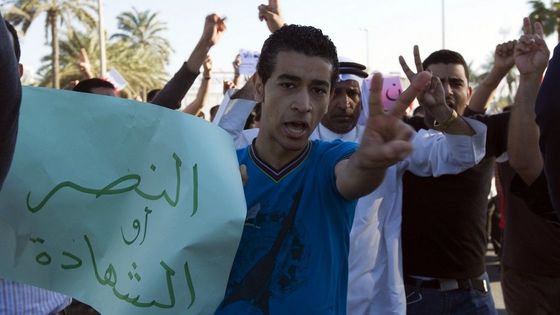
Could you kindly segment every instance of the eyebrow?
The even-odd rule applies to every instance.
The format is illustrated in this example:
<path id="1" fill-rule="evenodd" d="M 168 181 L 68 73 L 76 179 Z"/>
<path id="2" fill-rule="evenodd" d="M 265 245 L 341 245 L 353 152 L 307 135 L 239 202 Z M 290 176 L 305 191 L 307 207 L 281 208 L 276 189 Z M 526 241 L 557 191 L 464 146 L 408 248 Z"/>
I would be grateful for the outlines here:
<path id="1" fill-rule="evenodd" d="M 455 77 L 450 77 L 447 79 L 451 82 L 455 82 L 455 83 L 459 82 L 464 83 L 465 81 L 463 79 Z"/>
<path id="2" fill-rule="evenodd" d="M 350 90 L 358 92 L 360 91 L 360 88 L 359 87 L 351 86 L 347 87 L 339 86 L 335 86 L 334 90 Z"/>
<path id="3" fill-rule="evenodd" d="M 465 82 L 465 80 L 459 77 L 452 76 L 448 76 L 444 78 L 443 78 L 439 76 L 437 77 L 441 79 L 439 80 L 445 81 L 443 80 L 451 81 L 455 81 L 453 82 L 458 81 Z"/>
<path id="4" fill-rule="evenodd" d="M 286 74 L 280 74 L 277 79 L 280 80 L 286 80 L 298 82 L 300 82 L 303 80 L 299 77 L 294 75 Z M 328 81 L 320 80 L 313 80 L 311 81 L 312 85 L 317 85 L 322 86 L 326 88 L 328 88 L 330 87 L 330 83 Z"/>

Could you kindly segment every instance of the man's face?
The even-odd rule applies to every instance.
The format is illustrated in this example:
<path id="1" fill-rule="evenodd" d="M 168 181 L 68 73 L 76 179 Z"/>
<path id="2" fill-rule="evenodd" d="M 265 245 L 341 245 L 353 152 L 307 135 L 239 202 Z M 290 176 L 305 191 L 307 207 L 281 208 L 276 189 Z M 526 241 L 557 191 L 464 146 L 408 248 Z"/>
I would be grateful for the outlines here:
<path id="1" fill-rule="evenodd" d="M 274 70 L 264 86 L 262 80 L 257 76 L 255 85 L 257 101 L 262 101 L 262 110 L 259 136 L 272 145 L 278 145 L 282 150 L 295 151 L 303 150 L 306 146 L 310 135 L 315 128 L 326 111 L 330 100 L 330 81 L 333 67 L 326 59 L 319 57 L 312 57 L 292 51 L 286 52 L 282 51 L 277 54 Z"/>
<path id="2" fill-rule="evenodd" d="M 361 110 L 361 100 L 360 87 L 358 82 L 354 80 L 347 80 L 340 82 L 336 82 L 333 99 L 330 102 L 327 113 L 322 118 L 321 123 L 330 130 L 339 134 L 344 134 L 352 130 L 357 123 Z"/>
<path id="3" fill-rule="evenodd" d="M 459 115 L 462 115 L 465 108 L 470 98 L 472 90 L 469 86 L 464 67 L 460 64 L 447 64 L 439 63 L 430 65 L 426 68 L 441 80 L 445 93 L 446 101 L 447 105 L 456 110 Z"/>

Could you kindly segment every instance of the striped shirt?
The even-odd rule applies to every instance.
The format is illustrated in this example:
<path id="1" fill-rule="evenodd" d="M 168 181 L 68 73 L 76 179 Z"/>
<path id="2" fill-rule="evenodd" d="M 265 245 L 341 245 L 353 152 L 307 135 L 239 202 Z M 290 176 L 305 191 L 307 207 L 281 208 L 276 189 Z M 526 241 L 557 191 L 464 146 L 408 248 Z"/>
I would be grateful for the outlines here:
<path id="1" fill-rule="evenodd" d="M 55 314 L 68 306 L 71 302 L 72 298 L 63 294 L 47 290 L 21 283 L 0 279 L 0 315 L 38 315 Z"/>

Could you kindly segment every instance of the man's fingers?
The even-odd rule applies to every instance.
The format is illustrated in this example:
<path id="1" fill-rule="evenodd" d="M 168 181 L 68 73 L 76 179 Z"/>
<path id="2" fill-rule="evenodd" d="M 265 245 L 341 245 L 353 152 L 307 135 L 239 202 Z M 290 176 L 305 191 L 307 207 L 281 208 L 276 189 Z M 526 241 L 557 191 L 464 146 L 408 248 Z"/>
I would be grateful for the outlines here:
<path id="1" fill-rule="evenodd" d="M 396 120 L 396 123 L 392 126 L 393 130 L 392 132 L 393 134 L 393 138 L 387 140 L 397 140 L 410 141 L 412 137 L 414 134 L 414 129 L 409 125 L 399 119 L 400 120 Z"/>
<path id="2" fill-rule="evenodd" d="M 276 14 L 276 13 L 267 9 L 260 11 L 260 15 L 264 18 L 263 19 L 268 21 L 272 19 Z"/>
<path id="3" fill-rule="evenodd" d="M 89 63 L 89 60 L 87 52 L 85 49 L 86 48 L 81 48 L 80 51 L 80 57 L 81 61 L 88 63 Z"/>
<path id="4" fill-rule="evenodd" d="M 371 156 L 371 159 L 377 161 L 382 165 L 379 166 L 387 167 L 394 164 L 403 159 L 407 157 L 412 151 L 412 145 L 409 141 L 405 140 L 392 140 L 378 146 L 378 148 L 373 156 Z"/>
<path id="5" fill-rule="evenodd" d="M 530 21 L 531 20 L 527 17 L 526 16 L 523 20 L 523 25 L 522 30 L 524 35 L 532 34 L 532 27 Z"/>
<path id="6" fill-rule="evenodd" d="M 405 57 L 399 56 L 399 62 L 403 70 L 403 71 L 409 80 L 411 81 L 415 74 L 410 68 L 407 64 L 404 58 Z"/>
<path id="7" fill-rule="evenodd" d="M 436 76 L 432 76 L 431 83 L 431 93 L 434 97 L 436 100 L 440 100 L 445 103 L 445 97 L 443 85 L 440 79 Z"/>
<path id="8" fill-rule="evenodd" d="M 544 32 L 542 24 L 540 22 L 536 22 L 534 25 L 534 28 L 535 34 L 539 36 L 539 37 L 544 39 Z"/>
<path id="9" fill-rule="evenodd" d="M 520 50 L 526 53 L 530 52 L 535 44 L 535 36 L 533 35 L 522 35 L 519 40 L 518 46 L 520 46 Z"/>
<path id="10" fill-rule="evenodd" d="M 503 45 L 504 44 L 498 44 L 495 49 L 495 53 L 499 56 L 501 56 L 503 52 L 502 53 Z"/>
<path id="11" fill-rule="evenodd" d="M 216 22 L 217 26 L 217 30 L 220 32 L 226 31 L 227 27 L 225 23 L 226 17 L 220 18 L 222 17 L 218 17 L 218 20 Z"/>
<path id="12" fill-rule="evenodd" d="M 513 52 L 515 48 L 517 41 L 515 40 L 511 41 L 508 41 L 506 44 L 506 52 L 505 50 L 506 55 L 510 55 L 514 53 Z"/>
<path id="13" fill-rule="evenodd" d="M 369 100 L 369 117 L 373 116 L 383 114 L 382 100 L 382 96 L 383 78 L 381 73 L 375 73 L 372 78 L 369 90 L 370 91 Z"/>
<path id="14" fill-rule="evenodd" d="M 515 48 L 516 54 L 519 55 L 526 53 L 526 52 L 530 51 L 529 45 L 528 42 L 528 36 L 526 35 L 522 35 L 520 38 L 518 43 Z"/>
<path id="15" fill-rule="evenodd" d="M 405 114 L 408 107 L 420 93 L 422 93 L 426 87 L 430 82 L 432 75 L 431 73 L 426 71 L 422 71 L 415 76 L 411 82 L 410 86 L 405 90 L 401 94 L 398 98 L 394 105 L 393 109 L 391 111 L 391 115 L 401 118 Z"/>
<path id="16" fill-rule="evenodd" d="M 418 73 L 423 71 L 423 67 L 421 58 L 420 57 L 419 49 L 418 45 L 414 45 L 413 51 L 417 72 Z"/>

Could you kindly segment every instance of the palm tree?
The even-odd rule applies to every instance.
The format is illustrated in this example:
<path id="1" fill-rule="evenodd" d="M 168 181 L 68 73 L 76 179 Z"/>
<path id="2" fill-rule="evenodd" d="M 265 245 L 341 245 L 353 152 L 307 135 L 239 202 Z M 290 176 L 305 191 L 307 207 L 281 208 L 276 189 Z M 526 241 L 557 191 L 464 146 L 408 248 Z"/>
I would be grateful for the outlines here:
<path id="1" fill-rule="evenodd" d="M 140 11 L 133 7 L 131 11 L 122 12 L 117 18 L 119 32 L 111 36 L 111 39 L 118 39 L 127 44 L 133 49 L 137 50 L 148 51 L 159 57 L 164 65 L 168 63 L 169 56 L 172 51 L 169 41 L 165 38 L 161 36 L 161 33 L 167 30 L 166 23 L 162 22 L 158 20 L 158 13 L 152 12 L 150 10 Z"/>
<path id="2" fill-rule="evenodd" d="M 50 35 L 52 70 L 52 85 L 55 89 L 60 87 L 59 33 L 59 25 L 65 24 L 71 29 L 71 22 L 77 20 L 85 24 L 91 28 L 95 27 L 96 21 L 92 15 L 96 7 L 93 0 L 9 0 L 4 3 L 12 4 L 6 15 L 6 19 L 16 25 L 21 25 L 22 32 L 25 34 L 34 21 L 44 12 L 46 16 L 45 25 L 45 37 L 49 42 L 49 29 Z"/>
<path id="3" fill-rule="evenodd" d="M 112 41 L 107 48 L 108 65 L 120 72 L 129 84 L 127 88 L 132 96 L 138 96 L 145 100 L 147 92 L 153 89 L 161 88 L 167 79 L 168 75 L 165 69 L 165 65 L 159 57 L 154 55 L 152 51 L 148 50 L 138 50 L 130 49 L 129 45 L 121 41 Z"/>
<path id="4" fill-rule="evenodd" d="M 507 74 L 505 77 L 506 83 L 496 94 L 496 100 L 492 106 L 503 107 L 512 104 L 517 90 L 518 82 L 518 74 L 514 66 Z M 475 89 L 489 74 L 494 64 L 494 58 L 493 53 L 489 53 L 486 61 L 479 67 L 479 71 L 475 71 L 472 61 L 468 65 L 470 76 L 470 82 Z"/>
<path id="5" fill-rule="evenodd" d="M 60 36 L 59 48 L 59 55 L 60 69 L 59 76 L 62 87 L 71 81 L 84 79 L 79 67 L 80 48 L 84 48 L 90 56 L 99 55 L 99 41 L 97 36 L 90 36 L 86 33 L 70 30 Z M 48 86 L 54 75 L 53 68 L 51 67 L 52 61 L 52 55 L 47 55 L 41 58 L 42 65 L 37 71 L 41 79 L 39 83 L 40 86 Z M 99 61 L 92 63 L 94 73 L 98 73 Z"/>
<path id="6" fill-rule="evenodd" d="M 145 50 L 138 50 L 130 49 L 129 44 L 117 39 L 109 42 L 107 46 L 107 60 L 109 67 L 114 68 L 121 73 L 128 83 L 125 92 L 128 96 L 135 97 L 139 96 L 145 99 L 145 93 L 151 89 L 160 88 L 165 83 L 167 76 L 164 65 L 158 66 L 161 62 L 159 59 L 155 60 L 152 52 Z M 61 67 L 60 78 L 63 85 L 69 83 L 70 81 L 83 79 L 82 74 L 79 69 L 79 63 L 80 49 L 84 48 L 89 56 L 94 56 L 99 54 L 99 41 L 97 36 L 90 37 L 88 33 L 70 30 L 61 36 L 60 45 L 60 63 Z M 52 56 L 48 55 L 42 58 L 43 66 L 38 70 L 39 74 L 42 78 L 40 85 L 45 87 L 52 78 L 53 72 L 50 66 Z M 99 60 L 91 60 L 92 72 L 98 73 L 100 69 L 100 65 Z"/>
<path id="7" fill-rule="evenodd" d="M 546 7 L 546 5 L 540 0 L 533 0 L 528 2 L 532 7 L 532 12 L 530 13 L 530 17 L 532 21 L 538 21 L 542 23 L 544 30 L 545 35 L 552 35 L 556 30 L 557 34 L 559 43 L 560 41 L 560 1 L 551 1 L 550 7 Z"/>

